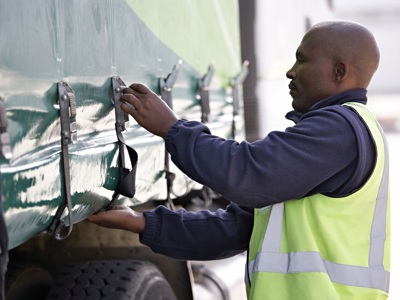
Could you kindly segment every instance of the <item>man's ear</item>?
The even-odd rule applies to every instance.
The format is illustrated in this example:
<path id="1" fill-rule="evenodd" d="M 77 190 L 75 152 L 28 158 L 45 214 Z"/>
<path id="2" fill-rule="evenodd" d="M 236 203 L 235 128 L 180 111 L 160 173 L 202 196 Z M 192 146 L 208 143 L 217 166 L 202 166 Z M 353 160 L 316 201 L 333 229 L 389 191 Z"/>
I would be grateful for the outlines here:
<path id="1" fill-rule="evenodd" d="M 343 61 L 339 61 L 335 63 L 334 70 L 334 80 L 340 82 L 346 79 L 348 75 L 349 71 L 348 65 Z"/>

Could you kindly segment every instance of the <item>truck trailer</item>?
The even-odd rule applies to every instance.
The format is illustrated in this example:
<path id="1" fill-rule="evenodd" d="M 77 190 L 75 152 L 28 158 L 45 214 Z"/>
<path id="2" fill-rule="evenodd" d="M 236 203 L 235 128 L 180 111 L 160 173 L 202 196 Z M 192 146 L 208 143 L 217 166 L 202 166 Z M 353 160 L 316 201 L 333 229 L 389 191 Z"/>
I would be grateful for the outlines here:
<path id="1" fill-rule="evenodd" d="M 13 300 L 70 299 L 203 299 L 196 291 L 203 290 L 215 299 L 233 299 L 228 291 L 234 289 L 203 265 L 171 259 L 154 253 L 140 244 L 137 236 L 126 232 L 102 228 L 84 221 L 91 214 L 114 205 L 128 205 L 139 211 L 164 205 L 172 209 L 183 207 L 190 210 L 223 208 L 230 202 L 208 188 L 190 179 L 172 163 L 162 140 L 146 131 L 119 108 L 122 89 L 134 82 L 140 82 L 157 92 L 179 117 L 204 122 L 214 134 L 231 140 L 257 139 L 260 134 L 259 106 L 256 85 L 258 80 L 256 39 L 264 37 L 255 24 L 262 22 L 256 8 L 275 1 L 203 1 L 75 0 L 0 0 L 0 166 L 1 182 L 0 203 L 1 299 Z M 269 6 L 263 17 L 270 18 L 277 12 Z M 311 24 L 309 19 L 302 19 L 303 31 Z M 304 2 L 308 1 L 282 1 L 279 5 Z M 266 32 L 280 33 L 270 28 Z M 274 76 L 268 83 L 274 84 Z"/>

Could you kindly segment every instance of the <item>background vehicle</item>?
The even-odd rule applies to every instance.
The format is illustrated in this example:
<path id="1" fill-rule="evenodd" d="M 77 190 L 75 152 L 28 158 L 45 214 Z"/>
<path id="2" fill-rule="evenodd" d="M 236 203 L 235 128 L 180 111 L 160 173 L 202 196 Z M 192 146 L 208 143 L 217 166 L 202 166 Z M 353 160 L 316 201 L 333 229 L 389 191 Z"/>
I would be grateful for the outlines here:
<path id="1" fill-rule="evenodd" d="M 287 88 L 284 78 L 286 61 L 292 62 L 293 52 L 305 30 L 313 23 L 330 15 L 332 2 L 310 1 L 196 1 L 116 0 L 112 1 L 0 0 L 0 95 L 4 104 L 0 106 L 1 140 L 1 193 L 4 222 L 1 247 L 4 258 L 8 248 L 9 259 L 6 284 L 7 299 L 45 299 L 68 299 L 73 296 L 85 299 L 100 299 L 104 297 L 119 299 L 152 299 L 158 296 L 188 300 L 209 293 L 215 299 L 230 299 L 235 284 L 217 275 L 215 266 L 173 260 L 154 254 L 139 243 L 137 237 L 124 232 L 103 229 L 83 221 L 92 213 L 112 203 L 134 206 L 138 209 L 151 208 L 157 205 L 182 206 L 191 209 L 224 207 L 226 201 L 181 173 L 169 160 L 162 140 L 150 134 L 118 110 L 120 87 L 136 82 L 143 82 L 161 95 L 180 117 L 206 122 L 214 134 L 240 140 L 246 135 L 250 141 L 262 136 L 279 111 L 265 108 Z M 277 12 L 292 25 L 268 23 Z M 244 105 L 242 99 L 242 82 L 249 73 L 244 88 Z M 249 70 L 245 60 L 251 61 Z"/>

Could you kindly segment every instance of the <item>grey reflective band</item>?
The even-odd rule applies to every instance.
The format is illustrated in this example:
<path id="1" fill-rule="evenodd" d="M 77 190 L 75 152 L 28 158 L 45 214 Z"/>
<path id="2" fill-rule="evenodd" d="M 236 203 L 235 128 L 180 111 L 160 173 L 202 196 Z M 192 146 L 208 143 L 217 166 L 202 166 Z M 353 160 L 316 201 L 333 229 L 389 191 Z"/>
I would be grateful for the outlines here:
<path id="1" fill-rule="evenodd" d="M 263 251 L 274 252 L 280 253 L 280 249 L 282 234 L 282 225 L 284 213 L 284 203 L 282 202 L 273 205 L 269 220 L 268 225 L 266 229 L 265 236 L 266 238 L 268 235 L 268 239 L 264 238 L 262 246 Z"/>
<path id="2" fill-rule="evenodd" d="M 384 269 L 383 265 L 384 251 L 384 245 L 386 238 L 386 227 L 387 211 L 388 197 L 389 175 L 389 158 L 387 141 L 385 137 L 382 129 L 377 122 L 377 126 L 381 133 L 382 138 L 384 143 L 385 155 L 385 160 L 382 180 L 381 181 L 377 198 L 375 211 L 374 214 L 371 232 L 371 240 L 369 262 L 369 266 L 373 268 L 377 268 Z"/>
<path id="3" fill-rule="evenodd" d="M 305 272 L 320 272 L 327 273 L 331 281 L 339 284 L 379 289 L 388 292 L 389 288 L 389 283 L 390 273 L 384 270 L 367 267 L 354 266 L 334 263 L 323 259 L 318 252 L 275 253 L 261 252 L 257 254 L 255 260 L 249 262 L 248 268 L 254 272 L 269 272 L 287 274 Z M 251 281 L 252 273 L 250 270 L 249 274 Z"/>
<path id="4" fill-rule="evenodd" d="M 261 251 L 256 256 L 255 260 L 249 261 L 246 268 L 246 283 L 249 284 L 252 279 L 253 272 L 269 272 L 285 274 L 305 272 L 322 272 L 327 274 L 332 282 L 345 285 L 379 289 L 388 292 L 389 290 L 390 272 L 384 270 L 383 262 L 384 258 L 384 246 L 386 238 L 386 223 L 388 199 L 389 169 L 389 159 L 387 142 L 382 130 L 377 122 L 377 126 L 383 139 L 385 156 L 383 173 L 376 201 L 376 205 L 372 223 L 370 242 L 369 267 L 340 264 L 323 259 L 318 252 L 306 252 L 280 253 L 282 230 L 284 211 L 284 203 L 276 204 L 272 206 L 270 217 L 264 238 Z"/>

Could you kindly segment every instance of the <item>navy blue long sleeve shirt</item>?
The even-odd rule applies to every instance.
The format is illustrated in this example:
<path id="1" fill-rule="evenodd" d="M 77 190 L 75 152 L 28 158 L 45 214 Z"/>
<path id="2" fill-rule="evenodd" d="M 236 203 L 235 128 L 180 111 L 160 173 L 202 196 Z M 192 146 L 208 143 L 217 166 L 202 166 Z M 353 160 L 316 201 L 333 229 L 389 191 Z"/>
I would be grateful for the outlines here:
<path id="1" fill-rule="evenodd" d="M 187 212 L 183 210 L 172 212 L 163 207 L 145 212 L 146 222 L 145 231 L 141 237 L 141 242 L 151 247 L 153 251 L 180 259 L 204 260 L 227 257 L 247 249 L 253 225 L 253 215 L 251 211 L 242 207 L 258 208 L 293 199 L 299 199 L 305 196 L 320 193 L 335 197 L 348 195 L 362 186 L 372 171 L 375 161 L 375 148 L 367 127 L 351 107 L 340 105 L 347 102 L 367 103 L 366 89 L 354 89 L 322 100 L 313 105 L 307 113 L 289 112 L 286 117 L 294 121 L 295 125 L 283 131 L 272 131 L 264 139 L 251 143 L 228 140 L 212 135 L 207 126 L 199 122 L 183 120 L 177 121 L 169 131 L 165 139 L 167 149 L 174 163 L 192 179 L 209 187 L 232 202 L 226 210 L 194 212 Z"/>

